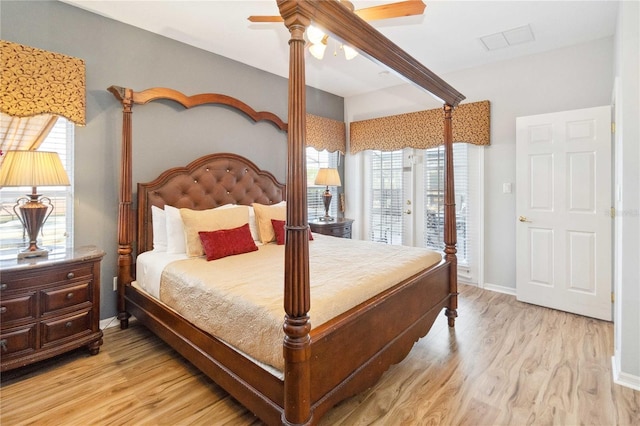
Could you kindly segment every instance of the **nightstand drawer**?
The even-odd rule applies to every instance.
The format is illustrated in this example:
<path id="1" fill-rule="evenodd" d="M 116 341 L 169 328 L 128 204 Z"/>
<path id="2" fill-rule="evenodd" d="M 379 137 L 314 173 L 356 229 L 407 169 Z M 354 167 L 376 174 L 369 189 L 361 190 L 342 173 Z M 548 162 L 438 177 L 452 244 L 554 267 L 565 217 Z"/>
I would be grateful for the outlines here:
<path id="1" fill-rule="evenodd" d="M 48 344 L 83 332 L 91 330 L 91 310 L 83 313 L 51 321 L 42 321 L 42 345 L 43 347 Z"/>
<path id="2" fill-rule="evenodd" d="M 52 282 L 68 281 L 85 277 L 92 277 L 92 267 L 89 263 L 78 267 L 74 267 L 64 268 L 53 271 L 50 277 Z"/>
<path id="3" fill-rule="evenodd" d="M 327 235 L 335 236 L 337 237 L 350 238 L 351 236 L 351 225 L 343 225 L 345 226 L 331 228 L 327 231 L 329 231 Z"/>
<path id="4" fill-rule="evenodd" d="M 342 238 L 351 238 L 352 234 L 352 225 L 354 221 L 353 219 L 341 218 L 337 218 L 330 221 L 313 220 L 308 223 L 312 232 Z"/>
<path id="5" fill-rule="evenodd" d="M 10 322 L 25 319 L 35 319 L 36 317 L 37 306 L 36 295 L 35 293 L 30 293 L 17 296 L 6 298 L 3 297 L 0 301 L 0 322 L 4 326 Z"/>
<path id="6" fill-rule="evenodd" d="M 75 265 L 66 267 L 46 268 L 21 271 L 19 274 L 12 271 L 3 272 L 2 281 L 2 290 L 3 294 L 10 291 L 23 289 L 33 287 L 40 287 L 44 285 L 57 283 L 68 282 L 82 278 L 90 280 L 92 277 L 92 264 L 84 264 L 82 265 Z"/>
<path id="7" fill-rule="evenodd" d="M 19 354 L 23 355 L 27 352 L 33 352 L 36 348 L 36 324 L 32 324 L 25 327 L 5 330 L 4 329 L 0 337 L 0 355 L 3 359 L 14 354 Z"/>
<path id="8" fill-rule="evenodd" d="M 86 282 L 78 285 L 55 289 L 42 290 L 41 301 L 42 313 L 43 315 L 51 312 L 57 310 L 70 307 L 91 301 L 90 294 L 90 283 Z"/>

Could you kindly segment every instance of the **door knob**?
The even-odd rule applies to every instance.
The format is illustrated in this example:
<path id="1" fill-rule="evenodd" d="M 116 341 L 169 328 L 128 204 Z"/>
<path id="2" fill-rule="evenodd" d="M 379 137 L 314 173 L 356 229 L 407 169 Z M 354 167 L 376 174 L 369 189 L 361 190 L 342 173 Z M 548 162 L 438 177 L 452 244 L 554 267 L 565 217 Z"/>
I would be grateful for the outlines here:
<path id="1" fill-rule="evenodd" d="M 519 216 L 518 220 L 521 222 L 526 222 L 530 223 L 533 222 L 529 220 L 524 216 Z"/>

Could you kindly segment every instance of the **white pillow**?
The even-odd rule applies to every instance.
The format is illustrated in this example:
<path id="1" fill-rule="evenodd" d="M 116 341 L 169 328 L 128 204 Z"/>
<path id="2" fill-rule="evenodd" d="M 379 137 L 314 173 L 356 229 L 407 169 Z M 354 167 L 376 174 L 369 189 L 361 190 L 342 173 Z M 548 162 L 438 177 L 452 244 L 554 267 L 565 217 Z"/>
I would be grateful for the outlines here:
<path id="1" fill-rule="evenodd" d="M 180 209 L 165 204 L 166 237 L 167 239 L 167 244 L 166 253 L 186 253 L 187 251 L 186 236 L 184 224 L 180 213 Z M 217 209 L 225 209 L 235 207 L 235 204 L 227 204 L 216 208 Z"/>
<path id="2" fill-rule="evenodd" d="M 179 209 L 184 227 L 186 246 L 186 252 L 188 256 L 195 257 L 204 255 L 205 253 L 199 234 L 200 231 L 215 231 L 225 229 L 233 229 L 247 224 L 249 219 L 247 206 L 236 206 L 232 208 L 227 208 L 223 206 L 218 208 L 203 210 Z"/>
<path id="3" fill-rule="evenodd" d="M 264 244 L 277 240 L 274 231 L 271 219 L 286 220 L 286 202 L 283 201 L 279 203 L 271 205 L 264 205 L 257 203 L 252 203 L 255 213 L 255 215 L 260 241 Z"/>
<path id="4" fill-rule="evenodd" d="M 253 206 L 249 206 L 249 224 L 252 237 L 257 244 L 259 243 L 262 244 L 259 233 L 258 226 Z M 274 205 L 281 205 L 285 204 L 286 206 L 286 201 L 282 201 Z"/>
<path id="5" fill-rule="evenodd" d="M 166 230 L 167 238 L 167 253 L 186 253 L 186 248 L 184 228 L 183 222 L 179 210 L 173 206 L 165 205 Z"/>
<path id="6" fill-rule="evenodd" d="M 249 225 L 251 234 L 254 241 L 256 241 L 260 242 L 260 236 L 259 238 L 258 228 L 255 215 L 255 211 L 253 207 L 254 206 L 249 206 Z"/>
<path id="7" fill-rule="evenodd" d="M 166 215 L 164 210 L 156 206 L 152 206 L 151 210 L 152 212 L 152 220 L 153 242 L 153 251 L 160 252 L 167 252 L 167 240 L 166 219 Z"/>

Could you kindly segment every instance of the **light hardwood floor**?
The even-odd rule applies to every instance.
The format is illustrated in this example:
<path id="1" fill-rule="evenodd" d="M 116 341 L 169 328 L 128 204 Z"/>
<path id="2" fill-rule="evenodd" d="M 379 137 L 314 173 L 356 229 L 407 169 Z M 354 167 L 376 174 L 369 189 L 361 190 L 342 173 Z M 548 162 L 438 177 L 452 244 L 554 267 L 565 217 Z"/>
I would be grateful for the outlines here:
<path id="1" fill-rule="evenodd" d="M 373 388 L 338 405 L 324 417 L 321 425 L 640 425 L 640 393 L 613 383 L 611 369 L 613 324 L 517 302 L 514 297 L 461 285 L 459 315 L 455 329 L 448 329 L 445 316 L 439 318 L 428 336 L 418 341 L 409 356 L 401 363 L 391 368 Z M 96 357 L 81 350 L 38 364 L 2 374 L 0 393 L 1 425 L 260 425 L 259 421 L 217 386 L 144 328 L 133 323 L 128 330 L 106 329 L 103 348 Z"/>

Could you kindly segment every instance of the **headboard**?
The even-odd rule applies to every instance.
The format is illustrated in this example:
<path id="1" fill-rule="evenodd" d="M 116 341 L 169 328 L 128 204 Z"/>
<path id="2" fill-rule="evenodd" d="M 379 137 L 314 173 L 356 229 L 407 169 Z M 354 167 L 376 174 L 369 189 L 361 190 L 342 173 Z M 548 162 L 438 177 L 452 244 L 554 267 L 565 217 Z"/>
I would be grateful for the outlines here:
<path id="1" fill-rule="evenodd" d="M 147 183 L 139 183 L 137 187 L 138 191 L 138 240 L 137 254 L 153 249 L 153 237 L 151 207 L 156 206 L 162 208 L 166 205 L 197 210 L 204 210 L 227 204 L 237 204 L 248 205 L 252 203 L 275 204 L 286 198 L 285 185 L 278 182 L 272 174 L 257 167 L 253 162 L 239 155 L 228 153 L 216 153 L 201 157 L 184 167 L 178 167 L 167 170 L 154 180 Z"/>

